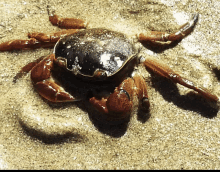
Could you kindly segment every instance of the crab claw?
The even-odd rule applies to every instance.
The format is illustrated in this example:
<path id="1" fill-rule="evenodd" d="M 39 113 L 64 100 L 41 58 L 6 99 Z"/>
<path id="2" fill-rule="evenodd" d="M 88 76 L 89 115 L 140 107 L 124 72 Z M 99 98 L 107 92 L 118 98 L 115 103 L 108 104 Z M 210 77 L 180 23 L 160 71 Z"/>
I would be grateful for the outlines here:
<path id="1" fill-rule="evenodd" d="M 125 118 L 130 112 L 133 105 L 132 100 L 131 100 L 129 95 L 126 90 L 116 88 L 116 89 L 113 94 L 111 94 L 106 103 L 107 108 L 112 117 L 117 118 Z M 120 113 L 120 117 L 119 115 Z"/>
<path id="2" fill-rule="evenodd" d="M 133 106 L 133 97 L 135 85 L 134 80 L 131 78 L 127 78 L 118 86 L 120 87 L 116 87 L 114 91 L 109 97 L 106 103 L 106 105 L 110 113 L 111 115 L 112 113 L 112 117 L 119 118 L 124 118 L 128 116 Z M 118 116 L 120 113 L 120 117 Z"/>
<path id="3" fill-rule="evenodd" d="M 129 115 L 131 110 L 133 106 L 133 95 L 135 91 L 134 90 L 134 80 L 131 78 L 127 78 L 129 79 L 125 79 L 119 86 L 115 88 L 114 92 L 108 97 L 106 98 L 98 99 L 95 97 L 90 98 L 90 103 L 99 111 L 104 114 L 108 115 L 109 118 L 114 119 L 120 119 L 125 118 Z"/>

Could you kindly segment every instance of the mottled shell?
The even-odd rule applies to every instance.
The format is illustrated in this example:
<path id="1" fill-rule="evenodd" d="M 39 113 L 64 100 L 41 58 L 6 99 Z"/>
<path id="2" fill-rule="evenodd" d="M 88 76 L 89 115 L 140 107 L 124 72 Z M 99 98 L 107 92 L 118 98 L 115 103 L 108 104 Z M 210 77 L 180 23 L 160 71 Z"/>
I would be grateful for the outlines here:
<path id="1" fill-rule="evenodd" d="M 82 30 L 72 35 L 69 35 L 60 40 L 56 45 L 54 49 L 55 58 L 58 63 L 62 64 L 67 70 L 71 71 L 74 75 L 78 75 L 87 78 L 98 77 L 104 80 L 108 77 L 114 75 L 123 68 L 126 63 L 136 57 L 137 51 L 133 45 L 130 41 L 124 34 L 112 31 L 105 29 L 85 29 L 87 30 Z"/>

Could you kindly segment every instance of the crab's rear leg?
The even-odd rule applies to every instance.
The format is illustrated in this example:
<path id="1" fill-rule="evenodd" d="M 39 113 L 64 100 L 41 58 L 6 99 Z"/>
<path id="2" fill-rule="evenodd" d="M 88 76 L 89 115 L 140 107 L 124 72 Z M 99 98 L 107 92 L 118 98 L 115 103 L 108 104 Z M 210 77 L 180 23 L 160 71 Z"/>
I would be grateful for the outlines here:
<path id="1" fill-rule="evenodd" d="M 217 103 L 219 100 L 217 96 L 209 92 L 207 89 L 197 86 L 196 83 L 193 82 L 185 78 L 180 76 L 179 74 L 175 72 L 166 65 L 161 63 L 154 59 L 148 58 L 147 58 L 143 60 L 143 62 L 146 68 L 151 71 L 161 76 L 169 79 L 175 83 L 178 83 L 186 87 L 194 90 L 201 94 L 204 97 L 209 100 Z"/>
<path id="2" fill-rule="evenodd" d="M 152 31 L 148 34 L 146 34 L 140 33 L 138 37 L 139 41 L 142 42 L 156 42 L 179 41 L 189 34 L 193 29 L 195 25 L 198 20 L 198 18 L 199 14 L 195 14 L 190 21 L 189 21 L 180 27 L 176 32 L 170 33 L 162 32 Z"/>
<path id="3" fill-rule="evenodd" d="M 54 82 L 51 76 L 51 71 L 53 67 L 54 59 L 54 54 L 51 54 L 38 63 L 31 71 L 31 78 L 33 82 L 35 88 L 41 96 L 48 100 L 52 102 L 59 102 L 76 101 L 76 99 L 71 95 L 64 90 L 61 86 Z"/>

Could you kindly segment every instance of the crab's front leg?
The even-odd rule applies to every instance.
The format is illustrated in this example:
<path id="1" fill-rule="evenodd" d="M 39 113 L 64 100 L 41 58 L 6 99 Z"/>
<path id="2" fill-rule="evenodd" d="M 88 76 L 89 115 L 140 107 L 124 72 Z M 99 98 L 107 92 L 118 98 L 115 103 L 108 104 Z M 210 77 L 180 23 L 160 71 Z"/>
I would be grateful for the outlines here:
<path id="1" fill-rule="evenodd" d="M 198 18 L 199 14 L 195 14 L 190 21 L 189 21 L 180 27 L 176 32 L 170 33 L 162 32 L 152 31 L 148 34 L 146 34 L 140 33 L 138 37 L 139 41 L 144 43 L 145 42 L 152 42 L 152 43 L 156 42 L 179 41 L 189 34 L 193 29 L 195 25 L 198 20 Z"/>
<path id="2" fill-rule="evenodd" d="M 54 54 L 51 54 L 38 63 L 31 71 L 31 78 L 33 82 L 35 88 L 40 95 L 46 99 L 53 102 L 59 102 L 76 101 L 76 99 L 71 95 L 64 90 L 61 86 L 54 82 L 52 78 L 51 77 L 51 71 L 53 67 L 54 59 Z"/>
<path id="3" fill-rule="evenodd" d="M 133 106 L 133 95 L 137 95 L 140 102 L 140 106 L 142 109 L 147 111 L 149 107 L 149 103 L 148 99 L 147 90 L 145 82 L 143 78 L 137 75 L 136 74 L 133 78 L 129 78 L 124 80 L 119 86 L 115 88 L 114 92 L 108 97 L 106 98 L 98 99 L 95 97 L 90 98 L 90 102 L 96 109 L 105 114 L 107 114 L 112 118 L 124 118 L 128 116 Z"/>
<path id="4" fill-rule="evenodd" d="M 148 58 L 144 59 L 142 59 L 144 64 L 147 69 L 161 76 L 169 79 L 175 83 L 178 83 L 186 87 L 194 90 L 201 94 L 204 97 L 209 100 L 217 103 L 219 100 L 219 98 L 215 95 L 209 92 L 207 89 L 197 86 L 197 84 L 185 78 L 180 76 L 179 74 L 175 72 L 166 65 L 161 63 L 154 59 Z"/>

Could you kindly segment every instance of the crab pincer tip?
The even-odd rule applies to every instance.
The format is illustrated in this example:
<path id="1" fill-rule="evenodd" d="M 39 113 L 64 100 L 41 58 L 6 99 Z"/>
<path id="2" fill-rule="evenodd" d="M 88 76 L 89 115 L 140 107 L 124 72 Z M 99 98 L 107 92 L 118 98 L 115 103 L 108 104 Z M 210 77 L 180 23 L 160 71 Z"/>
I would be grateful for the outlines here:
<path id="1" fill-rule="evenodd" d="M 194 22 L 195 24 L 197 22 L 199 17 L 199 13 L 197 13 L 193 15 L 192 19 Z"/>

